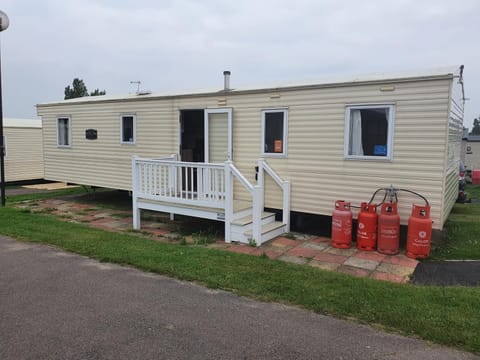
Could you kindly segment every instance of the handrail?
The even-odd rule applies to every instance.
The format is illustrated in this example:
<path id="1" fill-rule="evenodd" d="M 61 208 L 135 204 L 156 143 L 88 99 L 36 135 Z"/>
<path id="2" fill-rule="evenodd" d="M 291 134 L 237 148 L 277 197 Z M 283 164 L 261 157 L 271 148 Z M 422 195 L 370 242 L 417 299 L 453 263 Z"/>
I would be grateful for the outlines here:
<path id="1" fill-rule="evenodd" d="M 281 187 L 283 187 L 284 181 L 279 176 L 265 161 L 261 159 L 261 160 L 263 163 L 263 167 L 264 169 L 277 184 Z"/>
<path id="2" fill-rule="evenodd" d="M 282 211 L 282 221 L 285 226 L 285 231 L 288 232 L 290 231 L 290 217 L 291 197 L 290 199 L 291 186 L 289 181 L 282 180 L 274 170 L 267 164 L 263 158 L 258 159 L 258 182 L 263 189 L 264 185 L 264 171 L 274 180 L 281 189 L 283 194 L 283 198 L 282 200 L 283 204 Z M 262 208 L 264 205 L 262 202 Z M 261 200 L 264 201 L 264 199 Z"/>
<path id="3" fill-rule="evenodd" d="M 231 163 L 229 163 L 230 170 L 231 172 L 242 184 L 250 193 L 253 193 L 254 186 L 247 180 L 243 174 L 241 174 L 239 170 Z"/>

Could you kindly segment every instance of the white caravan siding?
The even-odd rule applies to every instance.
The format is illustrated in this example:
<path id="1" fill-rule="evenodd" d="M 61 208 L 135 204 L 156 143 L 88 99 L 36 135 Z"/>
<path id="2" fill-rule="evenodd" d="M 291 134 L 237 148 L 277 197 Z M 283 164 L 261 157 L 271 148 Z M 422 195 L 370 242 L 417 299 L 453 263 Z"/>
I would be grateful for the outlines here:
<path id="1" fill-rule="evenodd" d="M 448 131 L 446 135 L 447 139 L 447 146 L 445 166 L 445 188 L 443 192 L 444 196 L 443 213 L 442 218 L 445 222 L 458 196 L 458 189 L 459 187 L 458 178 L 461 154 L 463 127 L 464 105 L 463 87 L 457 78 L 451 82 L 451 93 L 449 109 L 449 122 Z"/>
<path id="2" fill-rule="evenodd" d="M 261 111 L 267 109 L 288 108 L 288 152 L 285 158 L 264 158 L 283 179 L 292 181 L 292 211 L 326 215 L 331 215 L 335 199 L 344 199 L 356 204 L 369 200 L 375 189 L 392 185 L 421 193 L 430 200 L 435 228 L 441 229 L 451 204 L 444 205 L 444 190 L 447 173 L 445 163 L 448 153 L 446 138 L 449 128 L 451 76 L 446 75 L 429 78 L 370 82 L 278 89 L 144 99 L 87 102 L 83 104 L 67 103 L 38 105 L 38 112 L 44 123 L 45 175 L 47 179 L 122 189 L 131 189 L 131 155 L 158 157 L 178 152 L 178 115 L 180 109 L 199 109 L 225 107 L 233 108 L 233 161 L 250 182 L 254 182 L 254 167 L 261 153 Z M 353 104 L 393 104 L 395 108 L 393 161 L 344 160 L 345 107 Z M 72 147 L 65 149 L 56 147 L 56 118 L 60 115 L 71 115 L 72 131 Z M 137 136 L 135 145 L 121 145 L 119 116 L 123 113 L 136 115 Z M 281 208 L 281 194 L 267 175 L 266 207 Z M 413 201 L 422 202 L 402 192 L 399 196 L 402 223 L 406 224 Z M 91 128 L 98 130 L 98 140 L 85 140 L 85 130 Z"/>
<path id="3" fill-rule="evenodd" d="M 30 180 L 37 179 L 43 179 L 44 175 L 43 166 L 43 148 L 41 122 L 30 119 L 4 119 L 4 133 L 6 141 L 5 176 L 5 181 L 9 182 Z"/>
<path id="4" fill-rule="evenodd" d="M 148 101 L 131 103 L 97 103 L 90 105 L 72 105 L 47 108 L 39 110 L 43 120 L 45 163 L 45 178 L 49 180 L 63 181 L 80 184 L 127 190 L 131 190 L 131 157 L 135 154 L 148 157 L 156 157 L 177 152 L 178 125 L 171 107 L 162 106 L 163 103 Z M 136 144 L 121 144 L 120 131 L 120 114 L 136 114 Z M 70 148 L 57 148 L 56 127 L 56 119 L 58 115 L 71 117 L 71 127 L 72 139 Z M 87 140 L 85 134 L 86 129 L 97 129 L 97 140 Z"/>

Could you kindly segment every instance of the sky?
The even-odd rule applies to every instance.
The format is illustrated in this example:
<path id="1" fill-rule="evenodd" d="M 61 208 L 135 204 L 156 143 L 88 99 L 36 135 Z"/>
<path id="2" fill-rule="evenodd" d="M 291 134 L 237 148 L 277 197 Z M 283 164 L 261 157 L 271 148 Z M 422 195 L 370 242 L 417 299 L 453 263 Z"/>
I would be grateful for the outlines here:
<path id="1" fill-rule="evenodd" d="M 141 81 L 140 89 L 161 92 L 223 88 L 223 70 L 231 70 L 231 88 L 308 81 L 327 78 L 421 70 L 463 64 L 466 97 L 464 125 L 470 129 L 473 119 L 480 116 L 480 44 L 479 40 L 480 0 L 361 0 L 107 0 L 2 0 L 0 7 L 10 18 L 10 27 L 0 34 L 3 102 L 3 117 L 36 118 L 35 104 L 63 99 L 65 87 L 76 77 L 83 79 L 90 91 L 99 88 L 111 96 L 136 92 L 138 86 L 130 81 Z"/>

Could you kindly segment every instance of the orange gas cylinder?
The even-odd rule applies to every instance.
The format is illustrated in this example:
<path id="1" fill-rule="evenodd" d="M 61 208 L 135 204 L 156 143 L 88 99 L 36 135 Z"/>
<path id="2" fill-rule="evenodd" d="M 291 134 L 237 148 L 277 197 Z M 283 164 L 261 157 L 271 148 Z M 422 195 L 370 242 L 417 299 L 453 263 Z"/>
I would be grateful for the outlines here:
<path id="1" fill-rule="evenodd" d="M 377 205 L 367 203 L 363 202 L 361 205 L 361 209 L 358 217 L 357 240 L 357 248 L 360 250 L 370 251 L 374 251 L 376 246 L 377 236 L 377 215 L 376 211 Z"/>
<path id="2" fill-rule="evenodd" d="M 346 249 L 352 247 L 352 212 L 350 208 L 350 203 L 340 200 L 335 202 L 335 209 L 332 216 L 332 246 L 336 248 L 341 248 Z"/>
<path id="3" fill-rule="evenodd" d="M 414 204 L 412 208 L 412 212 L 408 222 L 408 226 L 406 250 L 406 255 L 411 258 L 425 258 L 429 256 L 432 230 L 432 221 L 430 218 L 430 205 L 416 205 Z"/>
<path id="4" fill-rule="evenodd" d="M 388 255 L 393 255 L 398 254 L 399 250 L 400 222 L 400 217 L 398 214 L 397 203 L 383 203 L 381 209 L 381 213 L 378 217 L 378 227 L 377 252 Z"/>

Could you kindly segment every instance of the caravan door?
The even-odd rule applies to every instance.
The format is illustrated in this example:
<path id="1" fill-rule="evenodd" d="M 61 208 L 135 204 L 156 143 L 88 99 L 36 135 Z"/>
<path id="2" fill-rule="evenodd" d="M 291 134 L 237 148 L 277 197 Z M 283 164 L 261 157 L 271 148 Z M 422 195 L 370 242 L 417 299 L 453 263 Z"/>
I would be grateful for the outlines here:
<path id="1" fill-rule="evenodd" d="M 232 160 L 233 156 L 232 149 L 232 108 L 218 108 L 216 109 L 204 109 L 205 123 L 205 162 L 216 163 L 222 163 L 227 160 Z"/>

